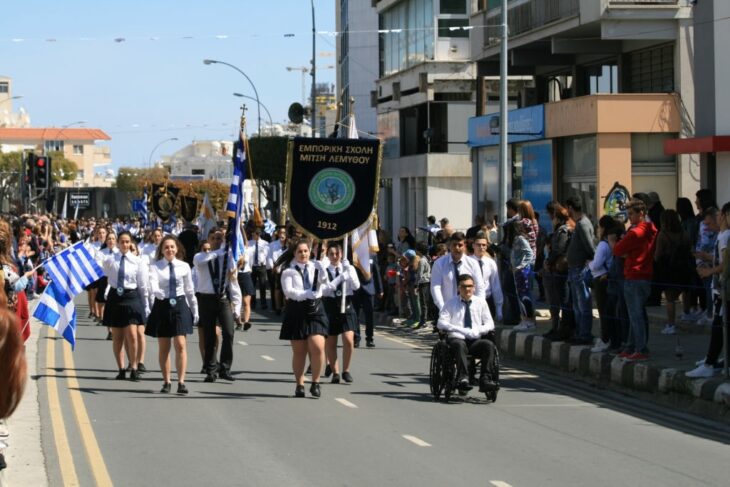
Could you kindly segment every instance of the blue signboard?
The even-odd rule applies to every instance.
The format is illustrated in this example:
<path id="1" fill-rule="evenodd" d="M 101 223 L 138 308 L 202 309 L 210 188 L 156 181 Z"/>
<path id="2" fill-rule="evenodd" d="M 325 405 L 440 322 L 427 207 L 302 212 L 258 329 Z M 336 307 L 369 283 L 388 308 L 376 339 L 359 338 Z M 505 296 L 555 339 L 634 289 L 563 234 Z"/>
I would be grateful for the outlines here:
<path id="1" fill-rule="evenodd" d="M 513 110 L 508 113 L 508 143 L 523 142 L 543 139 L 545 134 L 544 123 L 544 104 Z M 468 146 L 477 147 L 499 145 L 500 124 L 499 113 L 470 118 L 468 126 Z"/>
<path id="2" fill-rule="evenodd" d="M 522 192 L 523 198 L 531 202 L 534 209 L 541 214 L 540 224 L 550 231 L 552 225 L 545 210 L 547 203 L 553 199 L 552 141 L 546 141 L 538 143 L 526 144 L 522 147 L 522 159 L 523 163 L 522 174 Z"/>

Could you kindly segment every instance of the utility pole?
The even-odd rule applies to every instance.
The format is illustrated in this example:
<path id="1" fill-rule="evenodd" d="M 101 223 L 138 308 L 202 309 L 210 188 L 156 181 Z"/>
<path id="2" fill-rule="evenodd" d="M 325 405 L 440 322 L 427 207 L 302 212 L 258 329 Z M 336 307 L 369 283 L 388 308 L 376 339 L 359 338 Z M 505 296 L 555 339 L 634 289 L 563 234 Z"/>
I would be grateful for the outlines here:
<path id="1" fill-rule="evenodd" d="M 508 151 L 508 73 L 507 65 L 508 53 L 508 0 L 502 0 L 502 27 L 500 61 L 500 117 L 499 128 L 500 132 L 499 147 L 499 155 L 500 159 L 499 168 L 499 178 L 500 182 L 499 199 L 499 206 L 500 223 L 505 223 L 507 218 L 506 209 L 506 203 L 509 198 L 508 192 L 510 187 L 511 171 L 509 164 Z"/>

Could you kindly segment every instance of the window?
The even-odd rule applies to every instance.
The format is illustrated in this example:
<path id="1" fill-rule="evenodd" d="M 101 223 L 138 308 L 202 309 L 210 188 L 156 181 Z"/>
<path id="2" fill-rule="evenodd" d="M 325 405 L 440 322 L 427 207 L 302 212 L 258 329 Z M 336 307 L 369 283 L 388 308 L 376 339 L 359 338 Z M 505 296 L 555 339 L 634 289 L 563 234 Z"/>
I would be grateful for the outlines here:
<path id="1" fill-rule="evenodd" d="M 629 93 L 666 93 L 674 91 L 674 44 L 669 44 L 659 47 L 625 54 L 623 72 L 624 87 L 623 91 Z"/>
<path id="2" fill-rule="evenodd" d="M 596 136 L 562 138 L 558 148 L 562 153 L 557 160 L 561 161 L 561 170 L 562 176 L 559 184 L 560 192 L 560 200 L 563 201 L 569 197 L 575 195 L 581 198 L 584 212 L 593 222 L 597 222 L 595 213 L 597 208 L 596 171 Z"/>
<path id="3" fill-rule="evenodd" d="M 194 175 L 205 175 L 205 169 L 192 169 L 191 174 Z"/>
<path id="4" fill-rule="evenodd" d="M 73 145 L 73 154 L 76 155 L 83 155 L 84 153 L 84 146 L 82 145 Z"/>
<path id="5" fill-rule="evenodd" d="M 440 14 L 467 14 L 467 9 L 466 0 L 440 0 Z"/>
<path id="6" fill-rule="evenodd" d="M 469 38 L 469 31 L 461 28 L 462 27 L 469 27 L 469 19 L 438 19 L 438 33 L 439 37 L 444 38 L 450 37 L 453 38 Z"/>
<path id="7" fill-rule="evenodd" d="M 52 151 L 59 151 L 63 152 L 64 150 L 64 141 L 60 140 L 46 140 L 44 144 L 45 150 L 49 152 Z"/>
<path id="8" fill-rule="evenodd" d="M 602 65 L 591 66 L 587 68 L 587 78 L 589 85 L 587 92 L 591 94 L 604 93 L 618 93 L 618 67 L 614 64 L 608 64 Z"/>
<path id="9" fill-rule="evenodd" d="M 433 10 L 433 0 L 405 0 L 381 14 L 379 21 L 380 30 L 389 31 L 380 35 L 380 54 L 381 74 L 386 76 L 408 68 L 421 62 L 433 59 L 434 53 L 434 40 L 433 29 L 434 25 Z"/>
<path id="10" fill-rule="evenodd" d="M 0 93 L 9 93 L 9 83 L 7 82 L 0 82 Z"/>

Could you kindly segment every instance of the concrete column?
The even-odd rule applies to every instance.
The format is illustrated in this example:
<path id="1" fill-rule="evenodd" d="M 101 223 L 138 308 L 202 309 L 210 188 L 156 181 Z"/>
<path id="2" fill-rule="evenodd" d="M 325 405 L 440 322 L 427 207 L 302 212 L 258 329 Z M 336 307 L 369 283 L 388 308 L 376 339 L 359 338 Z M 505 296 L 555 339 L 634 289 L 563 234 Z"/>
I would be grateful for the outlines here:
<path id="1" fill-rule="evenodd" d="M 596 164 L 597 186 L 596 215 L 602 216 L 605 197 L 617 181 L 626 187 L 631 191 L 632 179 L 631 154 L 631 133 L 605 133 L 596 135 Z"/>

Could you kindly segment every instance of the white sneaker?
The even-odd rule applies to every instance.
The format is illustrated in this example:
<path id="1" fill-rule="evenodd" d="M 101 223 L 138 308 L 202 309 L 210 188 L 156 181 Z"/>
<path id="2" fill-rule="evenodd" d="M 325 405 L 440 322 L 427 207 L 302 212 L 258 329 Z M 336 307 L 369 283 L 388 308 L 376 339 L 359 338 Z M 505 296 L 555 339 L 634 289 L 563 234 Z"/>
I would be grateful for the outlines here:
<path id="1" fill-rule="evenodd" d="M 523 320 L 522 322 L 514 327 L 513 330 L 518 331 L 527 331 L 531 330 L 535 328 L 535 323 L 527 320 Z"/>
<path id="2" fill-rule="evenodd" d="M 706 360 L 706 357 L 703 357 L 705 358 L 699 360 L 695 362 L 695 365 L 698 366 L 705 364 Z"/>
<path id="3" fill-rule="evenodd" d="M 680 317 L 680 321 L 688 322 L 692 322 L 697 320 L 699 316 L 696 312 L 689 311 L 691 312 L 687 313 L 683 313 Z"/>
<path id="4" fill-rule="evenodd" d="M 708 378 L 713 376 L 715 372 L 714 367 L 707 365 L 703 363 L 693 370 L 685 373 L 686 377 L 695 378 Z"/>
<path id="5" fill-rule="evenodd" d="M 703 315 L 696 323 L 696 325 L 701 326 L 708 326 L 712 325 L 713 321 L 713 319 L 705 315 Z"/>
<path id="6" fill-rule="evenodd" d="M 610 347 L 610 343 L 605 342 L 600 338 L 598 338 L 595 343 L 594 347 L 590 351 L 594 353 L 599 352 L 605 352 Z"/>
<path id="7" fill-rule="evenodd" d="M 694 320 L 696 320 L 700 318 L 706 314 L 705 310 L 701 310 L 703 309 L 697 307 L 692 310 L 691 313 L 694 318 Z"/>
<path id="8" fill-rule="evenodd" d="M 661 330 L 661 334 L 666 335 L 675 335 L 676 333 L 676 329 L 675 325 L 667 323 L 663 329 Z"/>

